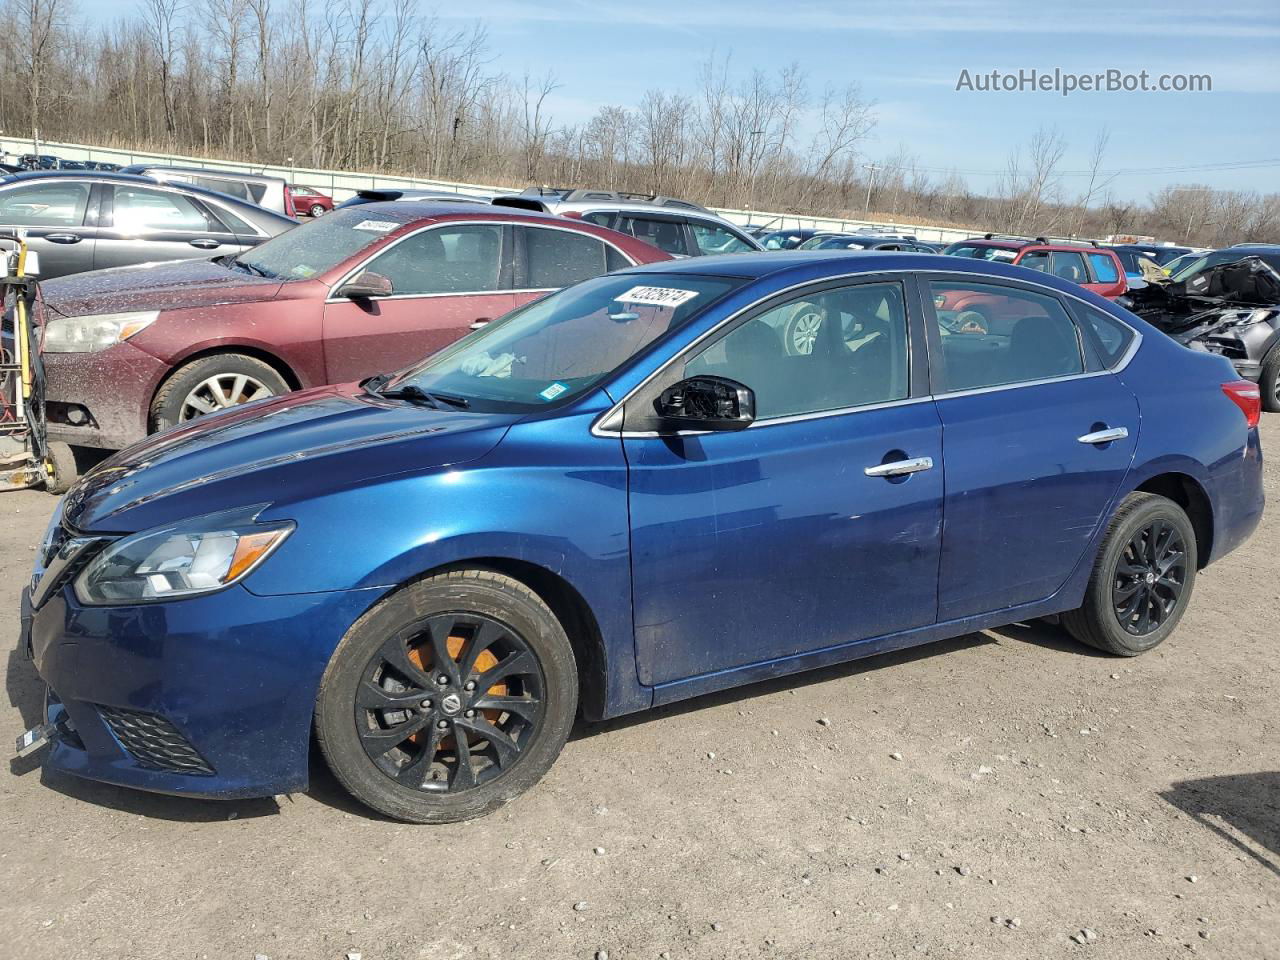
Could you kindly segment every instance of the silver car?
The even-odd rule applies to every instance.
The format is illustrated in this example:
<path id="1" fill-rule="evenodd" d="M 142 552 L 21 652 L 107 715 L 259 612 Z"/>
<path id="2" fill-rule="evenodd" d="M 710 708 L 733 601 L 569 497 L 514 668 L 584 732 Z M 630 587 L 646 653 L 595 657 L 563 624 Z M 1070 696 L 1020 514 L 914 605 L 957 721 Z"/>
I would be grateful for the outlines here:
<path id="1" fill-rule="evenodd" d="M 30 248 L 38 252 L 42 279 L 86 271 L 145 262 L 205 258 L 224 254 L 237 254 L 297 224 L 294 220 L 242 201 L 193 186 L 164 183 L 142 176 L 95 171 L 45 171 L 17 174 L 0 179 L 0 229 L 26 229 Z"/>
<path id="2" fill-rule="evenodd" d="M 283 178 L 262 174 L 253 174 L 213 169 L 141 164 L 124 167 L 123 172 L 145 176 L 168 183 L 185 183 L 223 194 L 264 208 L 283 215 L 292 216 L 296 214 L 287 192 L 287 183 Z"/>
<path id="3" fill-rule="evenodd" d="M 521 196 L 539 200 L 550 212 L 581 219 L 634 236 L 677 257 L 756 252 L 764 249 L 756 239 L 740 228 L 696 204 L 668 197 L 596 190 L 535 188 L 524 191 Z"/>

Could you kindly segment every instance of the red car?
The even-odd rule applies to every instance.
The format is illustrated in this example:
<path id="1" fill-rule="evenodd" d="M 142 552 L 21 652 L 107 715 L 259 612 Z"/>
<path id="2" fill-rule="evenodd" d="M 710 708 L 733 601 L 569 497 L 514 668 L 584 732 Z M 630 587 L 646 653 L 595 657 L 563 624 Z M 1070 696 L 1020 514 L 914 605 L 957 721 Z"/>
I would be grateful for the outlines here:
<path id="1" fill-rule="evenodd" d="M 619 268 L 672 258 L 638 239 L 591 224 L 504 205 L 392 202 L 348 207 L 294 228 L 239 255 L 117 268 L 58 278 L 43 285 L 42 323 L 50 439 L 80 446 L 119 450 L 152 432 L 228 406 L 317 385 L 353 381 L 408 366 L 484 324 L 555 289 Z"/>
<path id="2" fill-rule="evenodd" d="M 1127 283 L 1122 262 L 1114 251 L 1092 244 L 1087 246 L 1080 243 L 1051 243 L 1043 238 L 1029 239 L 988 234 L 983 237 L 954 242 L 942 251 L 947 255 L 1004 262 L 1046 272 L 1071 281 L 1107 299 L 1113 300 L 1127 292 Z M 1006 315 L 1008 298 L 990 298 L 979 292 L 968 294 L 962 290 L 956 290 L 935 302 L 935 309 L 949 313 L 956 330 L 981 333 L 1005 333 L 1021 316 Z"/>
<path id="3" fill-rule="evenodd" d="M 288 184 L 287 191 L 296 216 L 304 214 L 314 219 L 334 209 L 334 200 L 329 196 L 324 194 L 312 187 L 294 184 Z"/>

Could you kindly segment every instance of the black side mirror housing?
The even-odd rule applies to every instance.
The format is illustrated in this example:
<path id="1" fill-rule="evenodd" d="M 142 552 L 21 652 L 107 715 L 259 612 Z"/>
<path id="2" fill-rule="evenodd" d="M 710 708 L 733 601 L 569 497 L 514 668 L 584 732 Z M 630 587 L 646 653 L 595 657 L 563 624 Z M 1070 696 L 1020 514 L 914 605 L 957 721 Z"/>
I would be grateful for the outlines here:
<path id="1" fill-rule="evenodd" d="M 654 408 L 664 428 L 709 431 L 728 431 L 744 429 L 755 421 L 755 394 L 749 387 L 732 379 L 715 376 L 697 376 L 682 380 L 663 391 L 654 401 Z"/>
<path id="2" fill-rule="evenodd" d="M 363 270 L 345 283 L 337 290 L 335 295 L 355 300 L 391 296 L 395 291 L 391 280 L 383 275 L 367 270 Z"/>

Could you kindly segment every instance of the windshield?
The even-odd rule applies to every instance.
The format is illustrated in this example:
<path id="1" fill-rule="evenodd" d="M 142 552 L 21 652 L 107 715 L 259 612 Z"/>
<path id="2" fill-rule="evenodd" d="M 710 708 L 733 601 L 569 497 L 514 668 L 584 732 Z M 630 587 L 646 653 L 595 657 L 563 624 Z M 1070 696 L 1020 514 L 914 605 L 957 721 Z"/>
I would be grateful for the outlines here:
<path id="1" fill-rule="evenodd" d="M 413 219 L 402 212 L 370 211 L 365 207 L 338 211 L 293 227 L 247 251 L 231 262 L 260 275 L 285 279 L 307 279 L 332 269 L 350 257 Z"/>
<path id="2" fill-rule="evenodd" d="M 962 242 L 956 242 L 943 249 L 942 254 L 977 259 L 1012 262 L 1016 257 L 1017 251 L 994 246 L 973 244 Z"/>
<path id="3" fill-rule="evenodd" d="M 1259 252 L 1230 248 L 1223 250 L 1215 251 L 1189 260 L 1183 265 L 1179 267 L 1170 276 L 1175 281 L 1185 281 L 1197 274 L 1209 268 L 1222 264 L 1235 262 L 1251 256 L 1259 256 Z M 1275 266 L 1271 256 L 1265 256 L 1265 260 Z M 1276 254 L 1280 254 L 1279 248 Z"/>
<path id="4" fill-rule="evenodd" d="M 829 237 L 816 244 L 812 249 L 863 249 L 872 246 L 876 241 L 844 237 Z"/>
<path id="5" fill-rule="evenodd" d="M 384 394 L 410 387 L 467 399 L 473 409 L 502 412 L 527 412 L 578 397 L 666 333 L 681 326 L 745 280 L 686 274 L 611 274 L 591 279 L 549 295 L 512 313 L 427 359 L 381 390 Z"/>

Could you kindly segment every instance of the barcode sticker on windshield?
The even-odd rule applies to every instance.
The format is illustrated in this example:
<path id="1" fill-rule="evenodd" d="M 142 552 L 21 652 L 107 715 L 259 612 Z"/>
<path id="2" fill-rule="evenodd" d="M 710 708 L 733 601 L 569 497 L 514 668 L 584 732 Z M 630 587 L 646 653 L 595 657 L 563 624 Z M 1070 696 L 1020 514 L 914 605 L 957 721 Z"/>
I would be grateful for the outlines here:
<path id="1" fill-rule="evenodd" d="M 386 233 L 395 229 L 399 224 L 393 221 L 364 220 L 355 225 L 352 229 L 378 233 Z"/>
<path id="2" fill-rule="evenodd" d="M 664 307 L 675 309 L 698 295 L 698 291 L 686 290 L 653 286 L 638 286 L 632 288 L 623 294 L 615 298 L 616 302 Z"/>

